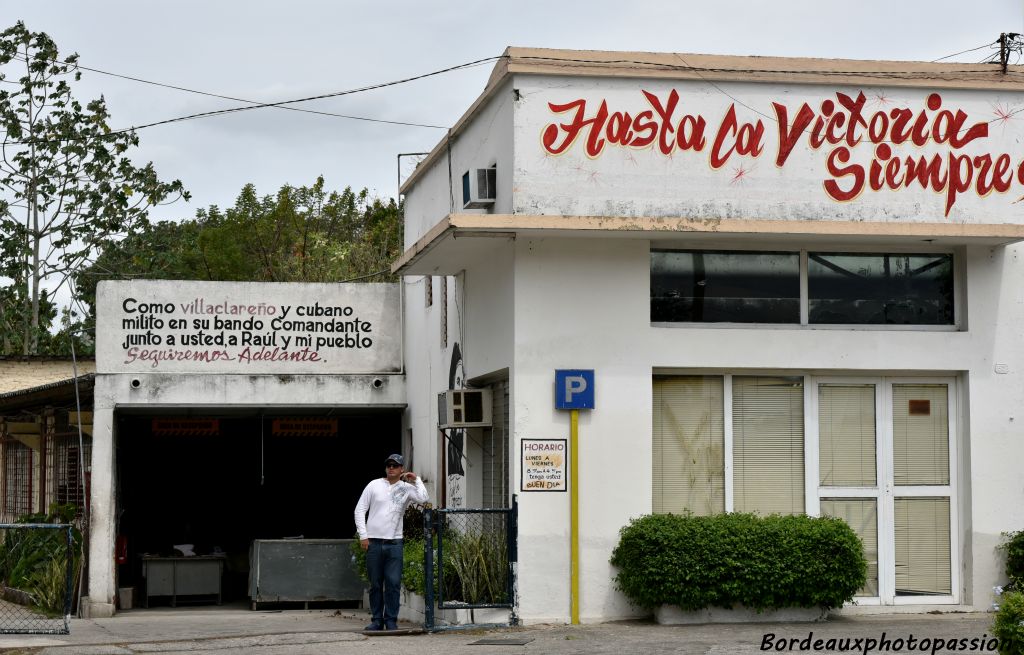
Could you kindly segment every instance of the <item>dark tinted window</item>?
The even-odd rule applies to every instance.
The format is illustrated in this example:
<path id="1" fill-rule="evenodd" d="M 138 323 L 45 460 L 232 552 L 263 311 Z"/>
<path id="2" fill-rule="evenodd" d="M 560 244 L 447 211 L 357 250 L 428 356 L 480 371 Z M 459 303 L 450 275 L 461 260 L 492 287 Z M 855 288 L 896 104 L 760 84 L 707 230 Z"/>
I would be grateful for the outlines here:
<path id="1" fill-rule="evenodd" d="M 886 324 L 951 325 L 954 321 L 953 282 L 953 256 L 949 254 L 808 253 L 809 323 L 814 324 Z"/>
<path id="2" fill-rule="evenodd" d="M 799 257 L 798 253 L 703 251 L 651 251 L 651 322 L 800 323 L 800 294 Z"/>

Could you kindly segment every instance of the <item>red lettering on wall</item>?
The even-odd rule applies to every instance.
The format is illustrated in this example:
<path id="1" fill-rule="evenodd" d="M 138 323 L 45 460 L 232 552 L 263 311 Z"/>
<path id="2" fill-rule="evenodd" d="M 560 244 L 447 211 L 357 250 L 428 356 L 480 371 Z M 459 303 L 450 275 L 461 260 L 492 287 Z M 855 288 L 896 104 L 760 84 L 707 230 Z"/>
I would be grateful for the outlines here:
<path id="1" fill-rule="evenodd" d="M 984 121 L 972 122 L 964 109 L 944 106 L 940 93 L 930 93 L 921 106 L 869 109 L 865 93 L 850 94 L 838 91 L 822 99 L 815 109 L 805 101 L 795 111 L 780 101 L 771 102 L 777 125 L 775 166 L 783 168 L 802 142 L 808 153 L 824 149 L 825 195 L 842 203 L 857 198 L 866 187 L 874 191 L 897 191 L 916 186 L 943 195 L 947 217 L 961 195 L 972 191 L 979 197 L 1008 192 L 1014 183 L 1024 185 L 1024 161 L 1015 166 L 1009 153 L 957 152 L 966 146 L 989 136 L 989 124 Z M 702 114 L 683 111 L 683 99 L 674 88 L 665 95 L 641 90 L 648 107 L 638 112 L 609 107 L 607 99 L 590 101 L 580 98 L 564 103 L 548 103 L 549 110 L 563 119 L 543 127 L 542 147 L 553 156 L 564 153 L 580 140 L 587 157 L 599 157 L 607 147 L 655 148 L 666 157 L 676 152 L 701 152 L 705 148 L 708 119 Z M 758 158 L 763 152 L 766 135 L 764 121 L 740 121 L 735 104 L 729 104 L 717 125 L 707 160 L 714 171 L 722 168 L 735 157 Z M 873 150 L 869 161 L 853 157 L 858 148 Z M 902 149 L 930 147 L 932 153 L 899 153 Z M 933 152 L 941 146 L 947 151 Z"/>

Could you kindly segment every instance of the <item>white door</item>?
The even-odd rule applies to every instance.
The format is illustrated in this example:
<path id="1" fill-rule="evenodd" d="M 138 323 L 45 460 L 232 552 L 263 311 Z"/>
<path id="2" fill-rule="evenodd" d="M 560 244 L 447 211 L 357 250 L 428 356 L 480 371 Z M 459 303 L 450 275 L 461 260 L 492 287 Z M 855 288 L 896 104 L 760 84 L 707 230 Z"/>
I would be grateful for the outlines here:
<path id="1" fill-rule="evenodd" d="M 869 576 L 856 601 L 862 604 L 948 604 L 958 602 L 955 483 L 955 387 L 952 379 L 846 378 L 818 378 L 809 400 L 817 409 L 808 413 L 809 446 L 807 455 L 808 489 L 817 489 L 807 500 L 820 513 L 845 519 L 863 540 Z"/>

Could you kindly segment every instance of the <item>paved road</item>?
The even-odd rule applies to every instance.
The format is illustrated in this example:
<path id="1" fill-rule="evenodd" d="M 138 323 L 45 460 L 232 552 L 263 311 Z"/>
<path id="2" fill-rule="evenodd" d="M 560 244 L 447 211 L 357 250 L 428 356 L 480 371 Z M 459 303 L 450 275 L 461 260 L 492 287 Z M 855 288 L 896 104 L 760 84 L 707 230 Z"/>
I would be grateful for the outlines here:
<path id="1" fill-rule="evenodd" d="M 73 620 L 70 635 L 56 636 L 0 635 L 0 653 L 48 655 L 221 654 L 244 655 L 374 655 L 399 652 L 415 655 L 533 655 L 537 654 L 578 655 L 686 654 L 719 655 L 790 652 L 795 653 L 932 653 L 935 639 L 957 640 L 956 649 L 938 648 L 935 653 L 991 653 L 984 643 L 972 650 L 969 639 L 991 638 L 992 614 L 883 615 L 834 618 L 826 622 L 803 624 L 746 624 L 683 626 L 663 626 L 641 621 L 621 622 L 579 626 L 541 625 L 499 630 L 456 631 L 402 636 L 364 636 L 360 631 L 367 618 L 363 612 L 321 610 L 272 612 L 175 610 L 155 611 L 129 611 L 111 619 Z M 498 640 L 497 645 L 478 644 L 479 640 Z M 869 648 L 873 641 L 889 646 Z M 811 649 L 800 650 L 802 641 Z M 930 640 L 922 650 L 922 639 Z"/>

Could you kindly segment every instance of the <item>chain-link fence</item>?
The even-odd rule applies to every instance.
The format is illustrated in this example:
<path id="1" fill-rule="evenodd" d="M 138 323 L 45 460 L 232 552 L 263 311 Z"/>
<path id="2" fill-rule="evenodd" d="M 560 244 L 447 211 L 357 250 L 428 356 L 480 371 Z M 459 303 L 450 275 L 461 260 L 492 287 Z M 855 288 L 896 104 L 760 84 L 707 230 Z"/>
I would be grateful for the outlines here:
<path id="1" fill-rule="evenodd" d="M 73 595 L 72 591 L 76 562 L 80 548 L 80 536 L 71 524 L 1 523 L 0 528 L 0 634 L 68 634 Z"/>
<path id="2" fill-rule="evenodd" d="M 434 628 L 433 605 L 442 610 L 457 609 L 514 608 L 514 576 L 516 557 L 515 543 L 516 533 L 516 505 L 510 508 L 498 509 L 451 509 L 427 510 L 424 514 L 424 526 L 435 535 L 436 551 L 427 553 L 427 629 Z"/>

